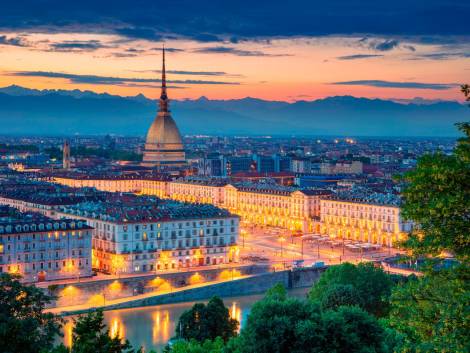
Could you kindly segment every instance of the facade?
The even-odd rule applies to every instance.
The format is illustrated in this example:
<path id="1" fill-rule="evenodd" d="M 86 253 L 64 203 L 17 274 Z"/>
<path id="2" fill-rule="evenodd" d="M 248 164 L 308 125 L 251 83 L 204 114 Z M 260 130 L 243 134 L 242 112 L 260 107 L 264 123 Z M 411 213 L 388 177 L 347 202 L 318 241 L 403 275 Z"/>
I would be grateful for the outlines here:
<path id="1" fill-rule="evenodd" d="M 139 197 L 132 195 L 121 195 L 111 194 L 105 202 L 87 203 L 64 207 L 61 212 L 63 216 L 85 220 L 94 227 L 93 236 L 93 267 L 101 271 L 117 274 L 124 273 L 134 273 L 194 267 L 220 264 L 238 261 L 238 249 L 236 245 L 239 232 L 239 217 L 211 205 L 196 205 L 170 201 L 164 201 L 151 197 Z"/>
<path id="2" fill-rule="evenodd" d="M 302 190 L 274 185 L 264 186 L 253 184 L 251 185 L 227 185 L 225 188 L 224 207 L 236 214 L 240 215 L 242 219 L 254 224 L 265 226 L 271 226 L 289 229 L 293 231 L 312 232 L 317 230 L 315 219 L 320 216 L 320 199 L 329 196 L 331 192 L 323 190 Z"/>
<path id="3" fill-rule="evenodd" d="M 320 199 L 329 196 L 332 192 L 325 190 L 305 190 L 276 184 L 243 182 L 239 183 L 229 184 L 226 179 L 197 177 L 172 180 L 158 180 L 134 179 L 129 183 L 113 178 L 107 180 L 99 179 L 86 179 L 86 183 L 81 179 L 54 177 L 55 182 L 71 186 L 79 187 L 86 185 L 104 191 L 134 192 L 145 195 L 154 195 L 164 199 L 169 199 L 192 203 L 198 203 L 211 204 L 228 210 L 255 224 L 266 226 L 274 226 L 307 232 L 316 231 L 316 219 L 320 217 Z"/>
<path id="4" fill-rule="evenodd" d="M 92 228 L 83 221 L 79 221 L 68 219 L 55 220 L 38 214 L 20 212 L 15 209 L 3 206 L 3 210 L 8 209 L 8 215 L 4 214 L 0 221 L 0 272 L 19 273 L 25 282 L 33 282 L 49 280 L 67 279 L 91 276 L 91 242 Z"/>
<path id="5" fill-rule="evenodd" d="M 169 100 L 167 94 L 165 64 L 165 52 L 163 47 L 162 85 L 159 106 L 159 110 L 156 117 L 148 131 L 145 144 L 142 163 L 144 166 L 155 167 L 159 169 L 163 169 L 182 166 L 186 163 L 185 158 L 185 154 L 181 136 L 178 128 L 170 113 L 169 106 Z"/>
<path id="6" fill-rule="evenodd" d="M 375 200 L 361 198 L 337 198 L 335 199 L 325 199 L 320 201 L 320 208 L 321 212 L 320 221 L 320 232 L 335 239 L 344 239 L 374 244 L 391 247 L 398 241 L 404 240 L 412 228 L 412 224 L 403 220 L 399 205 L 391 203 L 380 203 Z"/>

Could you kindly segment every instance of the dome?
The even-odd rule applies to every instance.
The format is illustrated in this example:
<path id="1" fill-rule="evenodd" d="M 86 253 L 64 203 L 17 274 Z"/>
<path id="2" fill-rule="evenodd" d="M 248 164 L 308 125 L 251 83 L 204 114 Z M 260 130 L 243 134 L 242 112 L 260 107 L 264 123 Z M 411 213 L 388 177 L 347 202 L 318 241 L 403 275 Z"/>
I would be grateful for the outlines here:
<path id="1" fill-rule="evenodd" d="M 164 113 L 166 114 L 159 113 L 153 122 L 148 131 L 146 139 L 147 144 L 163 145 L 162 147 L 167 144 L 175 144 L 182 145 L 182 141 L 180 133 L 178 128 L 175 122 L 169 113 Z"/>
<path id="2" fill-rule="evenodd" d="M 161 93 L 159 103 L 160 108 L 158 113 L 148 131 L 145 144 L 142 165 L 153 167 L 168 166 L 180 166 L 185 165 L 185 154 L 181 136 L 179 130 L 168 109 L 169 102 L 166 90 L 165 59 L 165 53 L 163 48 L 162 83 Z"/>

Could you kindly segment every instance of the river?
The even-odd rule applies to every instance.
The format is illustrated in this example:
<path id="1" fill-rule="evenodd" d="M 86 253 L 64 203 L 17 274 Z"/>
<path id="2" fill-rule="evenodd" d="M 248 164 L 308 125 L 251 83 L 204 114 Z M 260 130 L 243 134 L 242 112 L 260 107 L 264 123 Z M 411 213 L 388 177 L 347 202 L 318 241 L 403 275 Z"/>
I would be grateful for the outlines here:
<path id="1" fill-rule="evenodd" d="M 181 314 L 186 310 L 192 307 L 195 302 L 186 302 L 182 303 L 153 306 L 138 308 L 104 311 L 105 323 L 109 326 L 111 336 L 118 335 L 123 338 L 128 339 L 134 348 L 143 347 L 146 353 L 152 349 L 157 352 L 161 352 L 163 348 L 175 332 L 175 327 Z M 231 316 L 239 321 L 242 328 L 253 304 L 262 298 L 263 294 L 236 297 L 223 298 L 225 305 L 229 308 Z M 73 325 L 72 318 L 68 316 L 64 329 L 64 336 L 63 340 L 65 345 L 70 346 L 71 342 L 71 334 Z M 308 288 L 302 288 L 289 291 L 290 296 L 305 298 Z"/>

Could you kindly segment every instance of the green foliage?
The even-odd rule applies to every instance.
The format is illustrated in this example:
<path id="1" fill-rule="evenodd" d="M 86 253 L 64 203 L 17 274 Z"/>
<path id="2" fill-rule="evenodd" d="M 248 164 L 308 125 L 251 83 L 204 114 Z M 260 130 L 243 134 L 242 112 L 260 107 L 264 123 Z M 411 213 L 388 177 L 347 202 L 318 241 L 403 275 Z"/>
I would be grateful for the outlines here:
<path id="1" fill-rule="evenodd" d="M 225 341 L 234 336 L 239 324 L 237 320 L 230 318 L 229 311 L 225 306 L 222 300 L 218 297 L 212 297 L 207 305 L 200 303 L 195 304 L 191 309 L 184 312 L 181 316 L 179 320 L 176 332 L 178 338 L 189 340 L 193 339 L 200 342 L 207 340 L 213 340 L 219 336 Z"/>
<path id="2" fill-rule="evenodd" d="M 206 340 L 202 343 L 195 340 L 194 339 L 189 341 L 183 340 L 179 340 L 170 347 L 166 348 L 164 352 L 167 353 L 220 353 L 224 352 L 224 342 L 221 337 L 217 337 L 214 341 Z"/>
<path id="3" fill-rule="evenodd" d="M 326 288 L 325 292 L 321 295 L 321 302 L 320 302 L 322 309 L 326 310 L 329 309 L 336 309 L 341 306 L 356 306 L 363 307 L 363 301 L 359 294 L 359 292 L 353 285 L 349 284 L 332 284 Z"/>
<path id="4" fill-rule="evenodd" d="M 72 333 L 72 348 L 69 353 L 129 353 L 134 352 L 127 340 L 123 342 L 121 337 L 110 337 L 109 331 L 103 321 L 103 312 L 99 310 L 80 316 L 74 320 L 74 327 Z"/>
<path id="5" fill-rule="evenodd" d="M 443 251 L 448 251 L 453 253 L 463 261 L 468 261 L 470 256 L 470 122 L 456 124 L 464 136 L 458 139 L 454 154 L 446 155 L 440 152 L 423 156 L 419 161 L 415 169 L 405 174 L 403 179 L 408 183 L 403 193 L 404 199 L 403 216 L 416 222 L 417 226 L 404 244 L 416 256 L 427 254 L 436 255 Z M 461 90 L 464 94 L 467 101 L 470 101 L 470 85 L 462 85 Z"/>
<path id="6" fill-rule="evenodd" d="M 293 353 L 326 352 L 385 352 L 385 332 L 378 322 L 376 318 L 358 307 L 339 307 L 336 311 L 330 310 L 322 311 L 318 303 L 286 297 L 282 298 L 271 293 L 254 305 L 245 325 L 239 336 L 230 340 L 226 347 L 226 352 L 237 353 Z"/>
<path id="7" fill-rule="evenodd" d="M 380 268 L 375 267 L 372 263 L 362 263 L 355 265 L 348 263 L 329 267 L 322 275 L 317 283 L 312 288 L 309 293 L 310 300 L 319 302 L 326 308 L 333 308 L 342 305 L 357 305 L 368 312 L 377 316 L 382 316 L 386 314 L 388 310 L 388 298 L 390 294 L 393 283 L 389 275 Z"/>
<path id="8" fill-rule="evenodd" d="M 389 325 L 401 335 L 402 339 L 395 349 L 400 352 L 468 352 L 470 348 L 470 269 L 465 264 L 448 270 L 439 270 L 413 279 L 396 287 L 391 297 L 391 309 L 389 321 Z"/>
<path id="9" fill-rule="evenodd" d="M 461 86 L 461 91 L 464 95 L 467 102 L 468 100 L 470 103 L 470 86 L 467 84 L 465 84 Z"/>
<path id="10" fill-rule="evenodd" d="M 71 157 L 100 157 L 113 160 L 142 161 L 142 155 L 136 153 L 132 151 L 107 148 L 90 148 L 81 146 L 71 148 Z M 55 147 L 51 147 L 44 150 L 52 159 L 62 159 L 62 149 Z"/>
<path id="11" fill-rule="evenodd" d="M 54 340 L 55 336 L 59 334 L 62 323 L 60 319 L 52 314 L 42 312 L 46 304 L 50 302 L 53 298 L 47 295 L 41 290 L 33 286 L 26 286 L 19 282 L 20 277 L 17 275 L 12 275 L 4 273 L 0 275 L 0 333 L 1 351 L 5 353 L 28 352 L 34 353 L 51 348 Z"/>
<path id="12" fill-rule="evenodd" d="M 376 318 L 358 307 L 353 307 L 343 306 L 335 310 L 326 311 L 323 316 L 325 348 L 318 351 L 331 352 L 385 352 L 384 339 L 385 341 L 385 331 L 379 323 Z M 317 352 L 314 349 L 310 352 Z"/>
<path id="13" fill-rule="evenodd" d="M 287 291 L 283 284 L 281 283 L 277 283 L 266 292 L 265 297 L 266 297 L 277 300 L 283 300 L 287 299 Z"/>

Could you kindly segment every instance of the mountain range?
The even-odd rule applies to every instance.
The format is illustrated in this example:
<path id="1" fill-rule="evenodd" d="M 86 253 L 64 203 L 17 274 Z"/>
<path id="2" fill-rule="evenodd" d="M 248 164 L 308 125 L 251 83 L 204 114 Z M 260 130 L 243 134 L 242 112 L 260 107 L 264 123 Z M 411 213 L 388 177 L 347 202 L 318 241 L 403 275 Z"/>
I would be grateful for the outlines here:
<path id="1" fill-rule="evenodd" d="M 249 97 L 241 99 L 221 100 L 213 100 L 203 97 L 193 100 L 172 100 L 170 104 L 173 116 L 183 134 L 240 135 L 295 135 L 299 136 L 330 135 L 357 136 L 453 136 L 458 135 L 453 123 L 469 120 L 470 112 L 465 105 L 451 101 L 419 101 L 408 103 L 379 99 L 358 98 L 350 96 L 336 96 L 310 101 L 298 101 L 293 103 L 278 101 L 268 101 Z M 18 86 L 0 87 L 0 134 L 40 134 L 44 135 L 101 134 L 136 135 L 144 136 L 156 113 L 158 103 L 141 95 L 127 97 L 76 90 L 42 90 L 30 89 Z"/>

